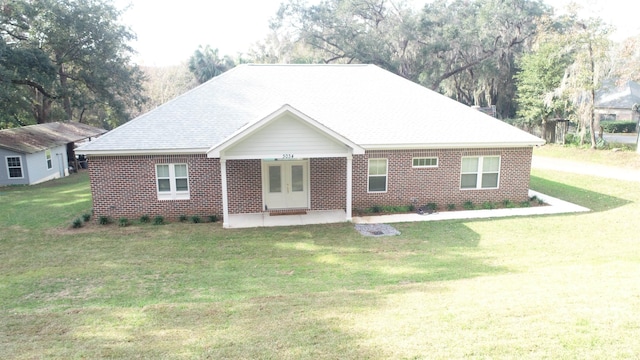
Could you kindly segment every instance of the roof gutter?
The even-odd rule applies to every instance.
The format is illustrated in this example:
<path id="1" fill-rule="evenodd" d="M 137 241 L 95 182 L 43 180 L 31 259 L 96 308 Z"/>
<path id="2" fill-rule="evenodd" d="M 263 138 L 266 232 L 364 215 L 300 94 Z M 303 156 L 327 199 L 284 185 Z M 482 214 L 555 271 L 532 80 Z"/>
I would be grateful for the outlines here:
<path id="1" fill-rule="evenodd" d="M 206 154 L 208 148 L 182 149 L 156 149 L 134 150 L 89 150 L 91 149 L 83 150 L 81 147 L 75 150 L 76 154 L 99 156 L 133 156 L 156 155 L 176 155 L 199 154 Z"/>
<path id="2" fill-rule="evenodd" d="M 516 148 L 542 146 L 546 143 L 543 139 L 538 141 L 522 142 L 511 142 L 489 143 L 444 143 L 436 144 L 432 143 L 428 144 L 365 144 L 361 146 L 366 150 L 400 150 L 423 149 L 458 149 L 499 148 Z"/>

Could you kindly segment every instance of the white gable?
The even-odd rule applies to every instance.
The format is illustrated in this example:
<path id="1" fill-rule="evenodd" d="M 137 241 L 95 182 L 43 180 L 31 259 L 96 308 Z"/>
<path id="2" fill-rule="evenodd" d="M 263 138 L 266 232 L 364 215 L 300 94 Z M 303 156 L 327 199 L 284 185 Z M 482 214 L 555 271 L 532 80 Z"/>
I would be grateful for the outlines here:
<path id="1" fill-rule="evenodd" d="M 229 159 L 286 159 L 316 157 L 343 157 L 351 154 L 365 152 L 360 147 L 313 120 L 290 106 L 286 105 L 275 112 L 248 128 L 242 130 L 230 139 L 215 147 L 208 152 L 208 157 L 223 157 Z"/>

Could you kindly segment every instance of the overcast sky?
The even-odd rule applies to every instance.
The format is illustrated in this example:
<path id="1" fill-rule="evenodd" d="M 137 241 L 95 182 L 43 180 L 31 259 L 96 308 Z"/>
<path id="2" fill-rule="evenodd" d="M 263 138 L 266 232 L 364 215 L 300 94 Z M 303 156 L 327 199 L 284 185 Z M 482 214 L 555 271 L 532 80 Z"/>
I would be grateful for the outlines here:
<path id="1" fill-rule="evenodd" d="M 131 7 L 124 13 L 122 20 L 137 34 L 138 40 L 131 44 L 139 54 L 135 59 L 139 64 L 160 66 L 177 64 L 188 59 L 199 45 L 208 45 L 219 50 L 221 55 L 229 55 L 234 56 L 238 53 L 245 52 L 256 42 L 264 39 L 268 31 L 268 20 L 275 15 L 282 0 L 171 0 L 115 0 L 116 6 L 121 9 L 128 5 Z M 583 0 L 578 2 L 590 10 L 589 14 L 599 16 L 608 22 L 618 26 L 619 30 L 614 39 L 619 40 L 640 32 L 640 3 L 636 0 Z M 561 7 L 571 0 L 544 0 L 549 4 Z M 417 4 L 425 3 L 425 0 L 411 0 Z"/>

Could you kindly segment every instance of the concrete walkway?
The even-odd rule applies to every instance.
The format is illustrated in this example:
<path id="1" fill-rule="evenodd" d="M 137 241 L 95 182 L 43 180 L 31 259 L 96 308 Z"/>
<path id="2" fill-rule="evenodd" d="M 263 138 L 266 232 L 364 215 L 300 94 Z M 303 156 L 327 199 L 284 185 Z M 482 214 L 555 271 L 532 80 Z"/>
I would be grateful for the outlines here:
<path id="1" fill-rule="evenodd" d="M 525 208 L 512 208 L 485 210 L 452 211 L 440 212 L 422 215 L 416 214 L 397 214 L 373 216 L 354 217 L 353 222 L 359 224 L 392 223 L 406 222 L 427 221 L 452 220 L 461 219 L 480 219 L 495 218 L 517 216 L 525 216 L 555 214 L 583 212 L 588 212 L 590 209 L 574 204 L 531 190 L 529 190 L 529 196 L 535 196 L 545 202 L 549 206 L 540 206 Z"/>
<path id="2" fill-rule="evenodd" d="M 536 168 L 567 172 L 594 176 L 631 181 L 640 182 L 640 171 L 626 169 L 603 165 L 579 162 L 571 161 L 562 159 L 534 156 L 532 162 L 532 168 Z"/>

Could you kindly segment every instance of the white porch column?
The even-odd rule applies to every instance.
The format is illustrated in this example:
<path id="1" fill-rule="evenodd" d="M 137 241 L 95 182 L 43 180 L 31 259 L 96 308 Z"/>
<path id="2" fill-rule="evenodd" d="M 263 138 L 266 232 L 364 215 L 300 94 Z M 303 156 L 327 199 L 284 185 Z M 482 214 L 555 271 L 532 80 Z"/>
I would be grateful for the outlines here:
<path id="1" fill-rule="evenodd" d="M 229 214 L 228 203 L 227 182 L 226 159 L 220 157 L 221 173 L 221 190 L 222 194 L 223 214 L 223 228 L 229 228 Z"/>
<path id="2" fill-rule="evenodd" d="M 352 154 L 348 154 L 346 158 L 347 163 L 346 180 L 346 221 L 352 221 Z"/>

